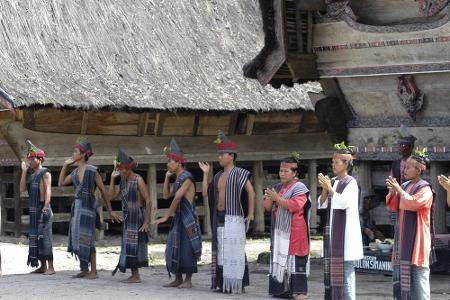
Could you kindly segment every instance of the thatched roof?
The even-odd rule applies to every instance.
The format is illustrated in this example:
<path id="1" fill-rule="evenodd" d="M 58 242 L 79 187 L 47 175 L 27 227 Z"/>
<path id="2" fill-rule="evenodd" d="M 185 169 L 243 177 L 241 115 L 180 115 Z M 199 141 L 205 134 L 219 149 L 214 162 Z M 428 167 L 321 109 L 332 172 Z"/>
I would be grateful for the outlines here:
<path id="1" fill-rule="evenodd" d="M 160 1 L 150 0 L 120 1 L 116 0 L 34 1 L 9 0 L 0 2 L 0 39 L 0 87 L 10 96 L 15 107 L 52 106 L 58 108 L 109 110 L 127 109 L 170 110 L 184 109 L 195 110 L 253 110 L 258 111 L 304 109 L 312 109 L 307 92 L 321 92 L 320 84 L 316 83 L 278 89 L 261 87 L 257 81 L 245 79 L 241 70 L 243 64 L 256 55 L 256 51 L 263 46 L 262 22 L 257 0 L 230 0 L 222 1 L 206 0 Z"/>

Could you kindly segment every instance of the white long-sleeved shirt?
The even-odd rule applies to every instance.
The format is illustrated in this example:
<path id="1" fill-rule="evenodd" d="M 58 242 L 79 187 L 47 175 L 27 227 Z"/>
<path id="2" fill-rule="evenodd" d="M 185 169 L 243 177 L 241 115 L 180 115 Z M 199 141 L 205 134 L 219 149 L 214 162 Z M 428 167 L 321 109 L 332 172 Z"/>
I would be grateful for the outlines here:
<path id="1" fill-rule="evenodd" d="M 345 239 L 344 250 L 344 261 L 354 261 L 363 258 L 363 250 L 362 237 L 360 225 L 358 203 L 359 189 L 356 180 L 352 179 L 347 185 L 341 194 L 337 193 L 336 190 L 339 180 L 336 179 L 333 185 L 334 194 L 331 201 L 332 203 L 332 209 L 346 209 Z M 318 202 L 318 209 L 326 209 L 328 206 L 328 199 L 321 205 L 319 195 Z M 332 212 L 331 215 L 331 229 L 333 226 Z"/>

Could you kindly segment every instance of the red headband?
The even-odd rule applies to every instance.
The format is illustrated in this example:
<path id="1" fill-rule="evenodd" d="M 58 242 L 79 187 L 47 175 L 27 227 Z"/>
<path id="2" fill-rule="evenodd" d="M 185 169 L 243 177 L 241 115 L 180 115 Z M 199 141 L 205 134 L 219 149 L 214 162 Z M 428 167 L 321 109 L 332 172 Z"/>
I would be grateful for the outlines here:
<path id="1" fill-rule="evenodd" d="M 232 150 L 236 150 L 238 147 L 239 146 L 235 143 L 231 142 L 224 142 L 226 143 L 221 143 L 216 146 L 218 150 L 228 150 L 228 149 Z"/>
<path id="2" fill-rule="evenodd" d="M 122 169 L 120 168 L 135 169 L 138 165 L 138 163 L 134 161 L 131 162 L 127 164 L 120 164 L 120 162 L 117 166 L 117 168 Z"/>
<path id="3" fill-rule="evenodd" d="M 36 152 L 30 152 L 27 154 L 27 158 L 35 158 L 33 157 L 40 158 L 44 158 L 45 156 L 45 152 L 41 150 L 40 150 Z"/>
<path id="4" fill-rule="evenodd" d="M 174 159 L 174 160 L 179 162 L 183 164 L 186 163 L 186 159 L 183 157 L 173 153 L 168 153 L 166 156 L 167 158 Z"/>
<path id="5" fill-rule="evenodd" d="M 91 157 L 94 153 L 89 151 L 86 151 L 82 145 L 78 144 L 77 145 L 76 143 L 75 148 L 79 149 L 81 153 L 84 153 L 87 158 Z"/>

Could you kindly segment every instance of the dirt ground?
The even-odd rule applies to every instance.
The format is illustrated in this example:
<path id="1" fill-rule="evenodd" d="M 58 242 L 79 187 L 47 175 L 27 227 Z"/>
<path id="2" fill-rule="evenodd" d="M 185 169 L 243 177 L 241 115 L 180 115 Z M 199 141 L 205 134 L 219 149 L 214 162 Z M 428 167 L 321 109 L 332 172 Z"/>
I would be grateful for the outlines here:
<path id="1" fill-rule="evenodd" d="M 142 283 L 138 284 L 126 284 L 119 281 L 130 275 L 118 273 L 112 278 L 111 273 L 118 261 L 120 241 L 118 237 L 109 237 L 97 243 L 99 279 L 93 280 L 71 278 L 78 270 L 78 262 L 66 252 L 67 236 L 54 236 L 54 257 L 57 274 L 52 276 L 36 275 L 27 274 L 33 269 L 26 267 L 27 253 L 27 241 L 25 237 L 20 238 L 0 237 L 0 247 L 2 255 L 3 275 L 0 279 L 0 299 L 62 299 L 124 299 L 128 298 L 137 299 L 182 299 L 271 299 L 267 294 L 268 285 L 267 278 L 268 265 L 256 264 L 258 254 L 269 249 L 269 239 L 248 240 L 247 247 L 247 253 L 250 263 L 250 274 L 251 286 L 247 288 L 245 295 L 226 295 L 214 293 L 209 290 L 210 278 L 210 242 L 204 242 L 203 253 L 199 268 L 199 273 L 194 275 L 193 279 L 194 287 L 189 290 L 162 287 L 169 279 L 164 264 L 164 244 L 155 242 L 149 244 L 149 253 L 151 257 L 151 267 L 141 269 Z M 357 273 L 357 299 L 391 299 L 391 277 L 381 275 L 363 274 Z M 319 259 L 312 259 L 311 274 L 308 280 L 309 299 L 323 299 L 322 266 Z M 432 299 L 450 299 L 450 277 L 445 275 L 432 275 L 431 283 L 432 289 Z M 312 241 L 312 255 L 316 257 L 320 256 L 322 241 Z"/>

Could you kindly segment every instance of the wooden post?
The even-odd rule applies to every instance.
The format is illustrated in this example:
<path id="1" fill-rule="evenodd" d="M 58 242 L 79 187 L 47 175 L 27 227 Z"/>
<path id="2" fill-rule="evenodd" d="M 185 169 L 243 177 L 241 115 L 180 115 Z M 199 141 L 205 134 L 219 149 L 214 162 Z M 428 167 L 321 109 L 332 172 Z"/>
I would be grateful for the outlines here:
<path id="1" fill-rule="evenodd" d="M 83 112 L 81 128 L 80 134 L 84 135 L 85 133 L 86 135 L 88 125 L 88 121 L 89 115 L 87 111 L 85 111 Z"/>
<path id="2" fill-rule="evenodd" d="M 246 135 L 252 135 L 254 124 L 255 118 L 255 114 L 247 114 L 247 120 Z"/>
<path id="3" fill-rule="evenodd" d="M 313 13 L 312 11 L 308 11 L 307 37 L 307 53 L 312 53 L 313 35 Z"/>
<path id="4" fill-rule="evenodd" d="M 212 235 L 211 225 L 210 218 L 210 209 L 207 197 L 203 197 L 204 217 L 203 225 L 205 232 L 206 236 L 210 238 Z M 209 180 L 213 178 L 213 163 L 209 163 L 211 167 L 210 170 L 208 177 L 208 181 Z"/>
<path id="5" fill-rule="evenodd" d="M 149 113 L 147 112 L 145 113 L 141 113 L 139 117 L 139 123 L 137 132 L 137 136 L 144 136 L 147 130 Z"/>
<path id="6" fill-rule="evenodd" d="M 230 115 L 230 120 L 228 128 L 228 134 L 231 135 L 235 135 L 236 132 L 236 128 L 238 120 L 239 113 L 234 113 Z"/>
<path id="7" fill-rule="evenodd" d="M 64 204 L 66 201 L 66 199 L 62 200 L 63 199 L 59 199 L 56 201 L 54 201 L 53 196 L 53 194 L 52 195 L 51 203 L 52 209 L 53 211 L 54 207 L 56 209 L 52 212 L 55 213 L 61 213 L 65 212 L 64 208 Z M 67 234 L 67 228 L 66 228 L 64 223 L 60 222 L 56 223 L 55 221 L 53 224 L 53 228 L 56 228 L 59 234 Z M 52 194 L 53 192 L 53 190 L 52 189 Z M 103 219 L 100 220 L 103 221 Z"/>
<path id="8" fill-rule="evenodd" d="M 4 235 L 5 231 L 4 225 L 6 221 L 6 207 L 5 209 L 4 204 L 5 192 L 4 185 L 1 181 L 0 183 L 0 225 L 0 234 L 3 235 Z M 3 169 L 1 166 L 0 169 Z"/>
<path id="9" fill-rule="evenodd" d="M 162 132 L 164 124 L 164 120 L 166 115 L 162 112 L 161 113 L 157 113 L 156 115 L 154 129 L 154 135 L 156 136 L 160 136 Z"/>
<path id="10" fill-rule="evenodd" d="M 372 182 L 371 167 L 370 162 L 366 161 L 359 161 L 355 166 L 353 174 L 357 181 L 361 190 L 368 194 L 372 194 L 373 192 Z"/>
<path id="11" fill-rule="evenodd" d="M 199 126 L 200 116 L 198 112 L 197 114 L 196 112 L 195 117 L 193 128 L 192 134 L 193 136 L 197 136 Z"/>
<path id="12" fill-rule="evenodd" d="M 13 180 L 13 186 L 14 196 L 13 194 L 14 202 L 14 223 L 15 229 L 14 227 L 15 236 L 18 237 L 22 234 L 22 224 L 21 220 L 22 212 L 20 197 L 19 182 L 20 180 L 19 167 L 14 167 Z"/>
<path id="13" fill-rule="evenodd" d="M 264 184 L 263 161 L 253 161 L 253 169 L 254 187 L 256 196 L 255 197 L 255 207 L 254 232 L 261 233 L 265 232 L 264 209 L 262 204 L 263 196 L 264 198 L 263 192 Z"/>
<path id="14" fill-rule="evenodd" d="M 315 160 L 310 160 L 308 166 L 308 174 L 309 186 L 311 202 L 311 210 L 310 225 L 311 229 L 315 230 L 317 227 L 317 190 L 318 186 L 317 171 L 317 161 Z"/>
<path id="15" fill-rule="evenodd" d="M 149 164 L 147 172 L 147 183 L 149 190 L 149 194 L 152 207 L 151 218 L 152 222 L 156 219 L 157 205 L 158 201 L 157 196 L 157 179 L 156 164 Z M 150 229 L 151 237 L 156 238 L 158 234 L 158 225 L 156 225 L 152 224 Z"/>
<path id="16" fill-rule="evenodd" d="M 443 174 L 443 166 L 441 162 L 433 161 L 430 165 L 430 182 L 434 190 L 435 190 L 436 196 L 434 204 L 434 221 L 436 234 L 442 234 L 447 233 L 446 224 L 446 205 L 447 207 L 446 198 L 446 191 L 438 184 L 437 176 Z"/>
<path id="17" fill-rule="evenodd" d="M 297 52 L 299 53 L 303 53 L 303 46 L 304 44 L 302 32 L 302 23 L 301 10 L 297 9 L 296 12 L 296 27 L 297 45 Z"/>

